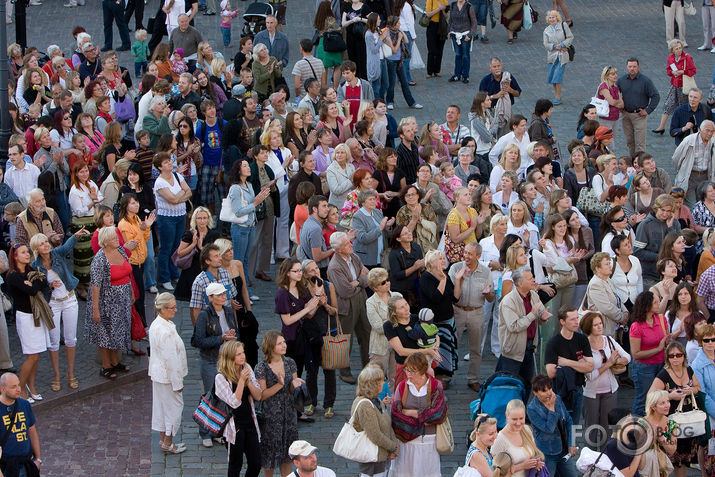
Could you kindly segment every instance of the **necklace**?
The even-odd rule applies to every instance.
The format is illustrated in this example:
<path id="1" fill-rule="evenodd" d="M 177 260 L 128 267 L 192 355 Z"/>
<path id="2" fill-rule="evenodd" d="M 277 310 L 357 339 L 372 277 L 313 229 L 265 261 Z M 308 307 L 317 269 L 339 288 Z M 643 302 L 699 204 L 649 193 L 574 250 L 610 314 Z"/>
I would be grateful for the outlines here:
<path id="1" fill-rule="evenodd" d="M 674 375 L 676 376 L 678 380 L 682 380 L 683 377 L 685 373 L 685 369 L 684 368 L 679 376 L 675 371 L 675 369 L 671 367 L 672 368 L 670 368 L 673 374 Z"/>

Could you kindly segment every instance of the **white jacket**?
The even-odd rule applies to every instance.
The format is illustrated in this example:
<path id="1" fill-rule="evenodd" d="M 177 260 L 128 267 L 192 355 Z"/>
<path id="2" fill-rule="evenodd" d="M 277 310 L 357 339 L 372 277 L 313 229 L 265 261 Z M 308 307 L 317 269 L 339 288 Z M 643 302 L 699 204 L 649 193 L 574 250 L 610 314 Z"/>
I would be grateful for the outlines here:
<path id="1" fill-rule="evenodd" d="M 175 324 L 158 316 L 152 323 L 149 329 L 149 340 L 152 353 L 149 358 L 148 374 L 155 383 L 171 384 L 174 391 L 179 391 L 184 387 L 182 378 L 188 374 L 186 353 L 183 341 L 177 332 Z"/>
<path id="2" fill-rule="evenodd" d="M 672 156 L 672 163 L 675 170 L 678 171 L 673 182 L 673 187 L 679 187 L 687 190 L 690 177 L 694 162 L 694 153 L 695 141 L 700 139 L 700 133 L 687 136 L 678 146 Z M 715 170 L 715 155 L 712 148 L 715 147 L 715 141 L 711 140 L 706 147 L 706 153 L 709 150 L 710 157 L 708 169 L 708 180 L 712 181 Z"/>

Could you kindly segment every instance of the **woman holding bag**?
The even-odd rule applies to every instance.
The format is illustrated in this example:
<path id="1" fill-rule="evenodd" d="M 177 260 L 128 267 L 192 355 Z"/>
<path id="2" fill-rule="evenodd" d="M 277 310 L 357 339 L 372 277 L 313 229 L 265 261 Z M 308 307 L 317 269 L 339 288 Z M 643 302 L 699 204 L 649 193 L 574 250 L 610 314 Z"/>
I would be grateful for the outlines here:
<path id="1" fill-rule="evenodd" d="M 665 101 L 663 105 L 663 111 L 658 128 L 651 131 L 660 135 L 664 134 L 666 123 L 668 118 L 677 107 L 688 102 L 688 94 L 683 91 L 684 76 L 694 76 L 697 70 L 692 57 L 683 50 L 686 45 L 685 40 L 673 39 L 668 39 L 668 48 L 670 53 L 667 59 L 666 72 L 670 79 L 670 87 L 665 97 Z M 682 12 L 682 5 L 680 1 L 674 0 L 672 7 L 665 7 L 666 11 L 677 8 Z M 685 31 L 685 22 L 678 21 L 678 25 L 681 30 L 680 34 L 684 39 Z M 668 15 L 666 12 L 666 22 L 668 22 Z M 671 32 L 672 30 L 672 17 L 671 19 Z"/>
<path id="2" fill-rule="evenodd" d="M 380 477 L 386 475 L 388 468 L 388 462 L 396 457 L 399 452 L 399 443 L 392 428 L 392 422 L 388 407 L 393 400 L 389 395 L 380 401 L 379 397 L 385 380 L 383 371 L 378 365 L 368 364 L 358 375 L 356 397 L 351 407 L 351 416 L 354 416 L 353 426 L 357 432 L 365 432 L 367 439 L 378 447 L 377 462 L 359 463 L 360 476 Z"/>
<path id="3" fill-rule="evenodd" d="M 440 477 L 440 459 L 436 445 L 436 426 L 447 420 L 447 405 L 441 382 L 427 374 L 428 362 L 423 353 L 413 353 L 406 358 L 404 369 L 408 378 L 396 385 L 392 406 L 392 427 L 397 437 L 402 443 L 400 451 L 391 467 L 390 473 L 391 477 L 411 477 L 417 475 L 425 477 Z"/>
<path id="4" fill-rule="evenodd" d="M 666 390 L 670 404 L 668 415 L 672 415 L 682 403 L 682 412 L 694 410 L 693 401 L 700 390 L 700 384 L 691 367 L 687 365 L 687 360 L 685 347 L 677 341 L 672 341 L 665 350 L 665 364 L 654 380 L 650 388 L 649 393 L 656 390 Z M 697 463 L 697 436 L 678 434 L 676 451 L 670 457 L 672 463 L 675 468 L 674 475 L 678 477 L 685 477 L 688 467 L 692 464 Z"/>
<path id="5" fill-rule="evenodd" d="M 562 20 L 561 15 L 555 10 L 551 10 L 546 13 L 546 20 L 548 24 L 543 33 L 543 45 L 547 52 L 547 59 L 548 67 L 547 82 L 553 86 L 554 92 L 554 97 L 553 104 L 557 105 L 561 104 L 561 95 L 564 72 L 566 64 L 570 61 L 570 56 L 568 48 L 571 46 L 574 38 L 573 34 L 566 23 Z"/>
<path id="6" fill-rule="evenodd" d="M 619 326 L 628 323 L 628 313 L 625 308 L 617 291 L 611 276 L 613 273 L 613 264 L 609 255 L 605 252 L 598 252 L 591 258 L 590 265 L 594 275 L 589 282 L 586 292 L 584 306 L 590 310 L 600 313 L 603 319 L 604 334 L 610 336 L 614 336 Z"/>

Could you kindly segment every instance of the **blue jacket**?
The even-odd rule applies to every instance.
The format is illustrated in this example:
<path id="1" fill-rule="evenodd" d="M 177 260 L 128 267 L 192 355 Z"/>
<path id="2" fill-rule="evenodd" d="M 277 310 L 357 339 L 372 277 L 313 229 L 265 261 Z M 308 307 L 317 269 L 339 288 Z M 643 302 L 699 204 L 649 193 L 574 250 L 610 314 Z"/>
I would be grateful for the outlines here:
<path id="1" fill-rule="evenodd" d="M 537 447 L 546 455 L 562 455 L 569 449 L 563 449 L 561 438 L 558 428 L 558 423 L 561 419 L 565 419 L 569 445 L 573 445 L 572 424 L 572 420 L 567 410 L 560 397 L 556 394 L 555 412 L 548 410 L 536 397 L 532 398 L 527 407 L 527 412 L 533 431 Z"/>
<path id="2" fill-rule="evenodd" d="M 674 111 L 671 119 L 670 128 L 670 135 L 675 138 L 675 145 L 678 146 L 684 138 L 691 134 L 699 131 L 700 124 L 706 119 L 711 119 L 710 109 L 700 103 L 697 110 L 693 112 L 689 104 L 685 103 L 677 107 Z M 682 129 L 694 116 L 695 122 L 695 127 L 683 132 Z"/>
<path id="3" fill-rule="evenodd" d="M 691 366 L 701 386 L 702 391 L 705 395 L 705 409 L 709 416 L 715 416 L 715 365 L 705 354 L 701 349 L 695 359 Z"/>
<path id="4" fill-rule="evenodd" d="M 278 30 L 275 31 L 274 40 L 271 46 L 270 37 L 268 30 L 262 30 L 254 36 L 254 45 L 260 43 L 264 44 L 268 48 L 269 56 L 273 56 L 282 63 L 281 69 L 285 69 L 288 67 L 289 51 L 289 42 L 288 38 L 285 34 Z"/>
<path id="5" fill-rule="evenodd" d="M 72 274 L 71 269 L 73 262 L 73 251 L 76 240 L 75 236 L 71 235 L 64 244 L 51 250 L 50 254 L 51 266 L 55 273 L 57 273 L 68 291 L 74 290 L 80 281 Z M 44 266 L 39 256 L 31 265 L 35 269 L 43 273 L 47 274 L 47 270 Z M 44 291 L 45 298 L 49 303 L 52 290 L 52 287 L 47 287 Z"/>

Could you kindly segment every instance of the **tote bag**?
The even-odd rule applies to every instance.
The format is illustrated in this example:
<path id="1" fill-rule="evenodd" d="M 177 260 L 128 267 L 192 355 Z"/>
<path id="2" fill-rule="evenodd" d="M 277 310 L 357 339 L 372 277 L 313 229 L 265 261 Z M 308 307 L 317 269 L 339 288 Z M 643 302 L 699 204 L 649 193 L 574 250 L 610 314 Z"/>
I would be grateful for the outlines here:
<path id="1" fill-rule="evenodd" d="M 693 76 L 685 75 L 686 74 L 682 75 L 682 90 L 683 94 L 688 95 L 691 89 L 697 88 L 697 86 Z"/>
<path id="2" fill-rule="evenodd" d="M 690 398 L 694 408 L 690 411 L 683 412 L 682 410 L 684 402 L 689 398 L 687 397 L 681 400 L 675 412 L 668 417 L 678 424 L 681 437 L 682 436 L 691 437 L 700 436 L 706 433 L 705 422 L 708 416 L 705 412 L 699 409 L 695 398 L 691 394 Z"/>
<path id="3" fill-rule="evenodd" d="M 323 344 L 321 356 L 323 369 L 330 370 L 340 369 L 349 367 L 350 359 L 349 360 L 350 342 L 351 334 L 344 334 L 339 319 L 337 321 L 337 333 L 334 337 L 329 333 L 323 337 Z"/>
<path id="4" fill-rule="evenodd" d="M 372 405 L 368 399 L 364 398 L 357 405 L 353 414 L 348 422 L 344 424 L 333 446 L 333 452 L 337 455 L 352 461 L 362 463 L 377 462 L 379 449 L 378 446 L 369 439 L 365 431 L 358 432 L 353 425 L 357 408 L 365 401 Z"/>
<path id="5" fill-rule="evenodd" d="M 215 395 L 215 384 L 206 394 L 201 397 L 199 404 L 192 416 L 193 420 L 198 424 L 200 429 L 207 432 L 212 437 L 220 437 L 223 433 L 223 431 L 231 416 L 230 406 Z"/>

